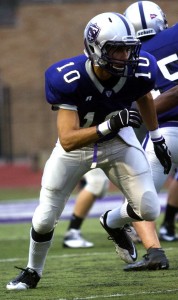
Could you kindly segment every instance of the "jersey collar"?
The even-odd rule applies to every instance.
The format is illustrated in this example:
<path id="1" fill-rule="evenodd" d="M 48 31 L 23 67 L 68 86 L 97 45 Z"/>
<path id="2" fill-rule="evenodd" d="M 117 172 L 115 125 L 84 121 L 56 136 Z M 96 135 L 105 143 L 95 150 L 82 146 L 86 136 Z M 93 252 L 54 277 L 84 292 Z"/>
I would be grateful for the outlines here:
<path id="1" fill-rule="evenodd" d="M 94 73 L 92 68 L 91 61 L 88 59 L 85 64 L 86 71 L 88 75 L 96 87 L 99 91 L 101 94 L 106 89 L 108 90 L 108 88 L 106 88 L 103 86 Z M 117 93 L 121 90 L 125 83 L 127 79 L 126 77 L 121 77 L 120 79 L 113 88 L 110 89 L 112 90 L 116 93 Z"/>

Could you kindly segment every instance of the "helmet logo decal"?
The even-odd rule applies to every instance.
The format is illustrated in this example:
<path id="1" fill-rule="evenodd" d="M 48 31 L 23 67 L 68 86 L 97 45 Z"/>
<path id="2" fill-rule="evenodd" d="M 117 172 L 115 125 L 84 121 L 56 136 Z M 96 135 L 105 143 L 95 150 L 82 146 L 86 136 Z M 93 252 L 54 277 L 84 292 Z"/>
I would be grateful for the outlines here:
<path id="1" fill-rule="evenodd" d="M 101 29 L 96 25 L 98 24 L 90 24 L 90 25 L 87 32 L 87 37 L 88 41 L 92 43 L 93 42 L 96 40 L 99 34 Z"/>
<path id="2" fill-rule="evenodd" d="M 106 89 L 105 93 L 108 98 L 112 95 L 112 89 L 111 91 L 107 90 Z"/>
<path id="3" fill-rule="evenodd" d="M 153 19 L 157 17 L 157 15 L 155 14 L 150 14 L 150 18 Z"/>

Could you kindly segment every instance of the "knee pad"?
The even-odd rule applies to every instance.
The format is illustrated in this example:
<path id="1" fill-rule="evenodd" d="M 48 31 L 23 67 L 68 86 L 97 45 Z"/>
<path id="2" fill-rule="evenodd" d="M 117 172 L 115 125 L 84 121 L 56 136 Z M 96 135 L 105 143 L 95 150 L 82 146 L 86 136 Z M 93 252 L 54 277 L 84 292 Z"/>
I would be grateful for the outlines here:
<path id="1" fill-rule="evenodd" d="M 102 170 L 102 172 L 101 174 L 99 173 L 95 175 L 91 173 L 89 177 L 88 175 L 85 177 L 86 181 L 85 189 L 90 192 L 98 198 L 100 198 L 104 197 L 109 187 L 109 180 L 106 176 Z"/>
<path id="2" fill-rule="evenodd" d="M 156 193 L 150 192 L 148 192 L 143 195 L 140 207 L 140 214 L 142 219 L 146 221 L 154 221 L 160 214 L 160 203 Z"/>
<path id="3" fill-rule="evenodd" d="M 57 215 L 56 210 L 53 206 L 40 204 L 36 209 L 32 220 L 32 225 L 35 231 L 36 232 L 43 235 L 48 233 L 52 231 L 54 228 L 57 222 Z"/>
<path id="4" fill-rule="evenodd" d="M 45 234 L 51 231 L 55 227 L 64 208 L 66 196 L 61 193 L 63 192 L 56 190 L 51 190 L 44 187 L 42 187 L 40 194 L 40 203 L 38 207 L 37 207 L 33 216 L 32 222 L 34 230 L 38 233 L 41 234 Z"/>

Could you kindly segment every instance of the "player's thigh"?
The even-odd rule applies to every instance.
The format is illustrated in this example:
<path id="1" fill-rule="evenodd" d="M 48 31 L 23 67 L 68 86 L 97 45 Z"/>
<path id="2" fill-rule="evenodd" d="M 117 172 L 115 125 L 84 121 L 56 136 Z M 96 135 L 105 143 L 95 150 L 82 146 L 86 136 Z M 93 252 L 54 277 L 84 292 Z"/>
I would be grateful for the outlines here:
<path id="1" fill-rule="evenodd" d="M 124 152 L 122 155 L 122 161 L 119 161 L 109 169 L 109 178 L 115 185 L 119 187 L 136 213 L 145 219 L 155 219 L 155 217 L 159 215 L 159 203 L 157 195 L 151 174 L 151 171 L 145 152 L 133 147 L 126 147 Z M 145 214 L 146 211 L 147 217 Z"/>
<path id="2" fill-rule="evenodd" d="M 159 160 L 156 156 L 155 153 L 153 145 L 153 142 L 149 139 L 145 144 L 145 151 L 147 155 L 150 165 L 152 173 L 152 175 L 155 187 L 158 194 L 166 181 L 169 175 L 170 174 L 164 174 L 164 169 Z M 172 167 L 170 172 L 171 174 L 174 170 L 177 164 L 178 158 L 178 144 L 175 138 L 175 135 L 170 135 L 168 132 L 170 131 L 161 130 L 163 131 L 162 133 L 164 136 L 169 149 L 172 149 L 172 153 L 173 158 L 172 163 Z M 167 135 L 166 133 L 167 131 Z"/>
<path id="3" fill-rule="evenodd" d="M 160 128 L 161 133 L 165 139 L 167 145 L 171 153 L 171 158 L 173 163 L 177 165 L 178 165 L 178 132 L 178 127 L 162 127 L 164 128 Z"/>
<path id="4" fill-rule="evenodd" d="M 38 232 L 43 234 L 52 230 L 59 218 L 64 208 L 66 202 L 80 179 L 83 175 L 88 170 L 85 163 L 76 158 L 74 152 L 74 155 L 62 155 L 55 151 L 53 151 L 45 166 L 43 175 L 42 180 L 42 187 L 40 193 L 39 205 L 34 213 L 33 220 L 33 225 L 35 229 Z"/>
<path id="5" fill-rule="evenodd" d="M 71 154 L 72 153 L 61 153 L 56 150 L 59 150 L 55 148 L 51 155 L 46 163 L 43 174 L 42 181 L 42 187 L 45 187 L 46 189 L 53 190 L 58 190 L 64 193 L 64 191 L 68 190 L 68 193 L 73 190 L 83 175 L 88 171 L 88 167 L 86 166 L 85 162 L 81 160 L 81 158 L 80 151 L 75 151 Z"/>
<path id="6" fill-rule="evenodd" d="M 122 191 L 127 191 L 131 189 L 135 186 L 136 188 L 140 187 L 140 182 L 142 177 L 148 177 L 150 183 L 152 186 L 152 182 L 150 166 L 144 151 L 134 147 L 128 146 L 126 145 L 122 150 L 121 148 L 118 159 L 117 161 L 117 157 L 114 162 L 105 170 L 106 174 L 113 183 L 117 186 L 122 188 Z"/>

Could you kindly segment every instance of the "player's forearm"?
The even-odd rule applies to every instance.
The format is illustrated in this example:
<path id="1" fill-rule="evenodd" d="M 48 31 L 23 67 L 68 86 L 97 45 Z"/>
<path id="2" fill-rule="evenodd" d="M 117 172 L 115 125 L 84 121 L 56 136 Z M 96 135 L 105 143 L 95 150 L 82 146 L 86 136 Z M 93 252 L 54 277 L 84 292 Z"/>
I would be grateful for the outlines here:
<path id="1" fill-rule="evenodd" d="M 144 123 L 148 131 L 152 131 L 158 128 L 159 126 L 156 113 L 155 109 L 153 109 L 155 108 L 151 109 L 145 112 L 146 113 L 141 113 L 143 120 Z"/>
<path id="2" fill-rule="evenodd" d="M 78 114 L 76 111 L 64 109 L 60 109 L 58 112 L 57 119 L 57 124 L 58 136 L 61 144 L 65 151 L 69 152 L 73 150 L 81 148 L 95 142 L 99 139 L 99 137 L 96 130 L 96 126 L 84 128 L 80 128 L 80 124 Z"/>
<path id="3" fill-rule="evenodd" d="M 65 151 L 69 152 L 74 150 L 79 149 L 83 147 L 96 142 L 99 138 L 99 137 L 96 130 L 96 126 L 92 127 L 68 131 L 65 135 L 64 131 L 61 135 L 59 132 L 59 139 L 61 144 Z"/>
<path id="4" fill-rule="evenodd" d="M 173 108 L 178 105 L 178 86 L 176 86 L 158 96 L 154 101 L 155 106 L 157 114 L 163 113 Z"/>
<path id="5" fill-rule="evenodd" d="M 141 115 L 144 123 L 148 131 L 152 131 L 158 128 L 158 123 L 156 111 L 154 104 L 153 98 L 152 98 L 151 94 L 148 94 L 148 95 L 137 101 L 137 102 L 139 109 Z"/>

